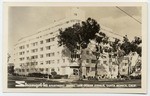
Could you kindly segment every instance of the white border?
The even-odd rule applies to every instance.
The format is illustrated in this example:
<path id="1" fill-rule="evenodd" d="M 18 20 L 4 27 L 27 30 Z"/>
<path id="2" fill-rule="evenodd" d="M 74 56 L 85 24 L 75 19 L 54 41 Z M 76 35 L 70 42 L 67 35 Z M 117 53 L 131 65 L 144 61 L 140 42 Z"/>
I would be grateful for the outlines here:
<path id="1" fill-rule="evenodd" d="M 147 7 L 146 3 L 44 3 L 40 2 L 42 3 L 9 3 L 5 4 L 4 9 L 4 23 L 3 21 L 4 26 L 3 29 L 4 27 L 3 41 L 4 39 L 3 46 L 3 67 L 3 74 L 6 74 L 3 77 L 3 91 L 6 92 L 58 92 L 72 92 L 76 93 L 79 92 L 88 93 L 86 92 L 93 93 L 99 93 L 97 92 L 106 93 L 146 93 L 147 86 L 147 14 Z M 141 48 L 145 50 L 142 50 L 142 64 L 146 64 L 142 66 L 142 71 L 143 69 L 142 76 L 142 88 L 140 89 L 128 89 L 123 88 L 119 89 L 120 88 L 113 89 L 107 88 L 101 89 L 103 88 L 95 89 L 97 88 L 91 89 L 93 88 L 83 89 L 84 88 L 76 89 L 70 89 L 66 88 L 60 89 L 62 88 L 56 89 L 49 89 L 45 88 L 45 89 L 40 88 L 36 89 L 31 88 L 21 89 L 16 88 L 18 89 L 7 88 L 7 74 L 6 76 L 7 70 L 7 65 L 6 61 L 7 57 L 7 48 L 8 30 L 7 26 L 8 28 L 8 6 L 34 6 L 32 5 L 37 6 L 63 6 L 61 5 L 66 6 L 142 6 L 142 12 L 145 12 L 143 13 L 142 14 L 142 32 L 143 48 Z"/>
<path id="2" fill-rule="evenodd" d="M 146 2 L 149 0 L 2 0 L 5 2 Z"/>

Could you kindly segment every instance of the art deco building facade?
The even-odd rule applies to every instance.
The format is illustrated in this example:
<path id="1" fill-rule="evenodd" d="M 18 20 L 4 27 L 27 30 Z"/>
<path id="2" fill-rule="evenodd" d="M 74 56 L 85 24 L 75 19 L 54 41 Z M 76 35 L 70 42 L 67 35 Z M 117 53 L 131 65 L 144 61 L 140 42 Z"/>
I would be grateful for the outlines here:
<path id="1" fill-rule="evenodd" d="M 52 70 L 57 72 L 57 74 L 64 75 L 68 75 L 68 77 L 75 77 L 79 75 L 78 73 L 79 69 L 77 67 L 79 66 L 77 62 L 70 62 L 69 57 L 66 56 L 62 54 L 64 47 L 59 47 L 58 44 L 58 40 L 57 36 L 59 35 L 59 29 L 62 28 L 66 28 L 71 26 L 76 23 L 78 23 L 84 20 L 85 20 L 85 12 L 77 8 L 73 8 L 73 9 L 68 11 L 66 14 L 66 18 L 58 21 L 52 22 L 54 23 L 38 30 L 35 34 L 22 38 L 21 38 L 15 46 L 14 51 L 14 59 L 15 69 L 15 73 L 22 75 L 27 75 L 30 73 L 36 73 L 51 74 Z M 118 66 L 109 62 L 109 58 L 107 53 L 103 55 L 105 56 L 104 57 L 100 57 L 100 62 L 101 62 L 98 66 L 98 74 L 104 76 L 104 75 L 109 78 L 112 77 L 112 78 L 116 78 L 118 74 Z M 90 44 L 89 47 L 84 51 L 82 69 L 83 69 L 83 73 L 82 74 L 86 76 L 94 76 L 95 72 L 95 58 L 90 50 Z M 106 27 L 102 26 L 101 31 L 105 33 L 111 37 L 112 39 L 115 38 L 123 38 L 116 35 L 112 34 L 112 30 Z M 111 65 L 111 69 L 114 70 L 110 72 L 110 63 Z"/>

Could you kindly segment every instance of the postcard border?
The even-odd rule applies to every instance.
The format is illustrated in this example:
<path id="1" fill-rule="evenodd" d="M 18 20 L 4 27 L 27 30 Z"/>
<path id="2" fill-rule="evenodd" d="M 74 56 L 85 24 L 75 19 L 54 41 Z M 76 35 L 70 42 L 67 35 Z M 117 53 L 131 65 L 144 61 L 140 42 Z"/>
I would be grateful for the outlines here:
<path id="1" fill-rule="evenodd" d="M 148 47 L 147 40 L 147 3 L 127 3 L 107 3 L 102 2 L 102 3 L 95 2 L 95 3 L 82 2 L 78 3 L 71 2 L 69 3 L 52 3 L 46 2 L 44 3 L 40 2 L 36 3 L 32 2 L 33 3 L 22 2 L 18 2 L 8 3 L 4 2 L 3 7 L 4 8 L 3 13 L 3 33 L 3 92 L 47 92 L 56 93 L 61 92 L 73 93 L 71 92 L 78 93 L 113 93 L 147 93 L 147 65 L 148 67 L 147 58 L 148 56 L 147 51 Z M 141 6 L 142 8 L 142 64 L 142 83 L 141 81 L 142 88 L 136 88 L 132 89 L 128 88 L 116 88 L 112 89 L 108 88 L 90 88 L 86 89 L 82 88 L 78 89 L 72 88 L 70 89 L 66 88 L 62 88 L 61 91 L 59 87 L 59 89 L 47 88 L 36 88 L 38 89 L 30 88 L 26 88 L 26 90 L 17 88 L 7 88 L 7 52 L 8 44 L 7 46 L 8 34 L 8 8 L 13 6 L 95 6 L 93 7 L 98 6 Z M 118 91 L 119 89 L 119 92 Z"/>

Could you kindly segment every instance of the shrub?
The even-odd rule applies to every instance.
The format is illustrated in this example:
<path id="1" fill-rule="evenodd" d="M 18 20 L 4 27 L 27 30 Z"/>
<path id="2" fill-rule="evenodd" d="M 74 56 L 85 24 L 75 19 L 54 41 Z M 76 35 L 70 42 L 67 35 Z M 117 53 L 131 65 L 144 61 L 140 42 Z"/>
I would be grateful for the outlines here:
<path id="1" fill-rule="evenodd" d="M 36 77 L 43 78 L 47 78 L 48 76 L 51 77 L 51 75 L 39 73 L 30 73 L 29 72 L 28 77 Z"/>

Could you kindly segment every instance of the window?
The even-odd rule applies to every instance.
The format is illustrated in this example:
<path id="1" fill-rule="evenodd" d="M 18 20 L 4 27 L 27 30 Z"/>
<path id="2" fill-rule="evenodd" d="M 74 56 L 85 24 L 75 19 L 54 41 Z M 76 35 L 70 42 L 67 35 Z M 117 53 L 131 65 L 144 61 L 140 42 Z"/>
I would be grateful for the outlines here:
<path id="1" fill-rule="evenodd" d="M 91 71 L 95 71 L 95 67 L 91 67 Z"/>
<path id="2" fill-rule="evenodd" d="M 26 53 L 23 51 L 18 53 L 21 55 L 24 55 Z"/>
<path id="3" fill-rule="evenodd" d="M 29 71 L 29 69 L 25 69 L 27 70 L 28 73 Z"/>
<path id="4" fill-rule="evenodd" d="M 20 63 L 20 67 L 22 67 L 22 63 Z"/>
<path id="5" fill-rule="evenodd" d="M 43 47 L 42 48 L 41 46 L 40 51 L 43 51 Z"/>
<path id="6" fill-rule="evenodd" d="M 86 63 L 89 63 L 89 59 L 86 59 Z"/>
<path id="7" fill-rule="evenodd" d="M 51 49 L 51 46 L 46 46 L 46 49 L 49 50 Z"/>
<path id="8" fill-rule="evenodd" d="M 89 73 L 90 71 L 90 67 L 86 67 L 86 72 Z"/>
<path id="9" fill-rule="evenodd" d="M 22 69 L 22 72 L 25 72 L 25 69 Z"/>
<path id="10" fill-rule="evenodd" d="M 92 58 L 91 63 L 96 63 L 96 60 L 93 60 Z"/>
<path id="11" fill-rule="evenodd" d="M 54 69 L 53 67 L 51 70 L 52 72 L 56 70 Z"/>
<path id="12" fill-rule="evenodd" d="M 78 54 L 71 54 L 71 58 L 80 58 L 80 55 Z"/>
<path id="13" fill-rule="evenodd" d="M 50 38 L 48 39 L 46 39 L 46 43 L 50 42 Z"/>
<path id="14" fill-rule="evenodd" d="M 21 69 L 17 70 L 20 72 L 21 72 Z"/>
<path id="15" fill-rule="evenodd" d="M 33 55 L 35 56 L 31 56 L 31 59 L 37 59 L 38 57 L 38 55 Z"/>
<path id="16" fill-rule="evenodd" d="M 32 49 L 31 52 L 36 53 L 34 52 L 38 52 L 38 49 Z"/>
<path id="17" fill-rule="evenodd" d="M 23 46 L 20 46 L 19 49 L 24 49 L 25 48 L 24 44 Z"/>
<path id="18" fill-rule="evenodd" d="M 55 37 L 47 39 L 46 40 L 47 43 L 55 40 Z"/>
<path id="19" fill-rule="evenodd" d="M 40 68 L 40 71 L 43 72 L 44 70 L 44 68 Z"/>
<path id="20" fill-rule="evenodd" d="M 37 46 L 38 44 L 38 42 L 36 42 L 32 43 L 33 46 Z"/>
<path id="21" fill-rule="evenodd" d="M 35 64 L 35 62 L 31 62 L 31 66 L 34 66 Z"/>
<path id="22" fill-rule="evenodd" d="M 115 65 L 117 63 L 113 62 L 112 61 L 112 65 Z"/>
<path id="23" fill-rule="evenodd" d="M 29 57 L 27 57 L 27 60 L 29 60 Z"/>
<path id="24" fill-rule="evenodd" d="M 50 57 L 50 53 L 48 53 L 47 52 L 46 57 Z"/>
<path id="25" fill-rule="evenodd" d="M 19 59 L 21 60 L 20 61 L 24 60 L 24 57 L 23 57 Z"/>
<path id="26" fill-rule="evenodd" d="M 46 64 L 50 64 L 50 61 L 46 61 Z"/>
<path id="27" fill-rule="evenodd" d="M 49 60 L 45 62 L 47 63 L 45 64 L 54 64 L 54 60 Z"/>
<path id="28" fill-rule="evenodd" d="M 78 75 L 78 69 L 73 69 L 73 75 Z"/>
<path id="29" fill-rule="evenodd" d="M 46 57 L 50 57 L 55 55 L 55 53 L 53 51 L 52 53 L 48 53 L 47 52 Z"/>
<path id="30" fill-rule="evenodd" d="M 43 58 L 43 54 L 42 55 L 41 53 L 40 58 Z"/>
<path id="31" fill-rule="evenodd" d="M 46 71 L 48 71 L 48 68 L 46 68 Z"/>
<path id="32" fill-rule="evenodd" d="M 43 44 L 43 39 L 41 42 L 40 40 L 40 44 Z"/>

